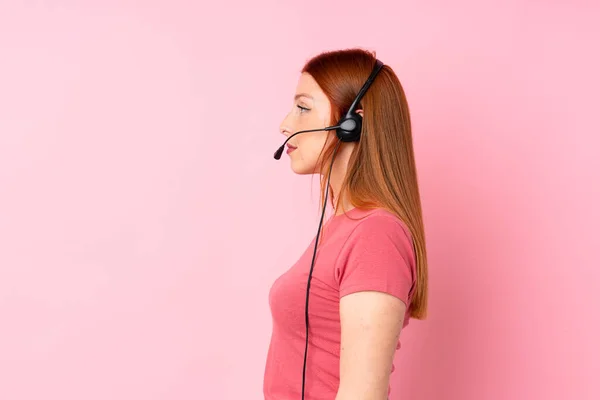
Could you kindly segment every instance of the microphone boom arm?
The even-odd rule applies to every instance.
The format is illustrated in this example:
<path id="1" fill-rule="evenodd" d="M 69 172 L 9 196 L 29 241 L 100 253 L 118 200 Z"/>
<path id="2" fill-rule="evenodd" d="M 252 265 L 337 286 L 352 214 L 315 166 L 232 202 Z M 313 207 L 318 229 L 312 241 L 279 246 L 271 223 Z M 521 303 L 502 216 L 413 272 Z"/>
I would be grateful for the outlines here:
<path id="1" fill-rule="evenodd" d="M 328 131 L 332 130 L 337 129 L 341 126 L 337 125 L 335 126 L 331 126 L 323 128 L 307 130 L 295 132 L 294 134 L 290 135 L 278 149 L 274 154 L 274 159 L 279 160 L 280 159 L 286 144 L 291 138 L 299 134 L 303 133 L 321 131 Z"/>

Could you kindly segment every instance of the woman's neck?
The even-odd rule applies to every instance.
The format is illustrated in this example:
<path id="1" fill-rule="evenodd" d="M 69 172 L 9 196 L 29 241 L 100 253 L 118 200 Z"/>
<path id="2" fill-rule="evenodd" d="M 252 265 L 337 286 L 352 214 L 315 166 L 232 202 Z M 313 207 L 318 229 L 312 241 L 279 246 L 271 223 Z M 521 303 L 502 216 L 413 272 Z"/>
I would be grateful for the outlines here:
<path id="1" fill-rule="evenodd" d="M 341 189 L 345 178 L 350 157 L 352 153 L 354 143 L 348 143 L 341 146 L 334 162 L 331 174 L 330 185 L 333 197 L 335 208 L 335 215 L 338 215 L 355 207 L 350 202 L 346 193 L 341 193 Z"/>

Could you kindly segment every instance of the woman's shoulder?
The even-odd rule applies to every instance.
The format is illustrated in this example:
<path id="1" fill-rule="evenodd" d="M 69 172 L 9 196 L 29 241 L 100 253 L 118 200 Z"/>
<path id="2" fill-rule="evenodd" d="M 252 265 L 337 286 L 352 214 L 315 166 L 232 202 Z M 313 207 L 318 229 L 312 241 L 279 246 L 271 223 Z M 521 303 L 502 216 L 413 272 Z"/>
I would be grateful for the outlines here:
<path id="1" fill-rule="evenodd" d="M 352 226 L 353 233 L 361 235 L 367 234 L 372 235 L 392 235 L 401 234 L 409 238 L 411 237 L 407 224 L 399 217 L 394 213 L 384 208 L 373 208 L 369 209 L 359 208 L 354 208 L 343 214 L 343 223 Z"/>
<path id="2" fill-rule="evenodd" d="M 341 289 L 341 293 L 347 294 L 360 288 L 364 290 L 378 290 L 391 292 L 408 304 L 410 297 L 410 289 L 415 281 L 416 273 L 415 255 L 410 234 L 405 223 L 394 213 L 386 209 L 379 208 L 366 210 L 356 209 L 350 210 L 345 219 L 346 223 L 352 224 L 343 246 L 340 250 L 336 265 Z"/>

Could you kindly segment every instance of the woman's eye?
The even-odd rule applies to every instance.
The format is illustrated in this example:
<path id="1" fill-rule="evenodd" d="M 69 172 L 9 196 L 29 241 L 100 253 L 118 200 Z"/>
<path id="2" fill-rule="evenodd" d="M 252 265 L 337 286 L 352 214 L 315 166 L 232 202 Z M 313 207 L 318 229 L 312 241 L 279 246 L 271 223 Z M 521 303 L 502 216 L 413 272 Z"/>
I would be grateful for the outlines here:
<path id="1" fill-rule="evenodd" d="M 299 105 L 296 106 L 299 108 L 301 113 L 309 111 L 311 109 L 309 109 L 305 107 L 303 107 Z"/>

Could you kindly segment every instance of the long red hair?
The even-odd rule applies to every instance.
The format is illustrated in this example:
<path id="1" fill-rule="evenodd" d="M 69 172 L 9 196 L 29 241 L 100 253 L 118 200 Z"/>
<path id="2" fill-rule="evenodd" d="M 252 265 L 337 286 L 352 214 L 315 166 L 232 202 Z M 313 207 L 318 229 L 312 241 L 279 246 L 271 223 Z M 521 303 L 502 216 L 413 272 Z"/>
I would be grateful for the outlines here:
<path id="1" fill-rule="evenodd" d="M 404 90 L 397 76 L 389 66 L 385 65 L 359 104 L 364 113 L 361 137 L 351 157 L 337 202 L 342 198 L 348 199 L 353 206 L 361 208 L 383 208 L 393 213 L 405 223 L 412 236 L 416 260 L 417 281 L 410 309 L 411 318 L 425 319 L 427 314 L 428 274 L 426 244 L 419 189 L 413 148 L 410 113 Z M 374 67 L 376 59 L 375 54 L 362 49 L 348 49 L 321 53 L 308 61 L 301 71 L 312 76 L 331 102 L 331 121 L 336 122 L 349 107 Z M 327 170 L 337 141 L 330 141 L 322 153 L 321 172 L 321 200 L 325 197 Z M 330 191 L 332 206 L 334 201 L 333 195 Z"/>

